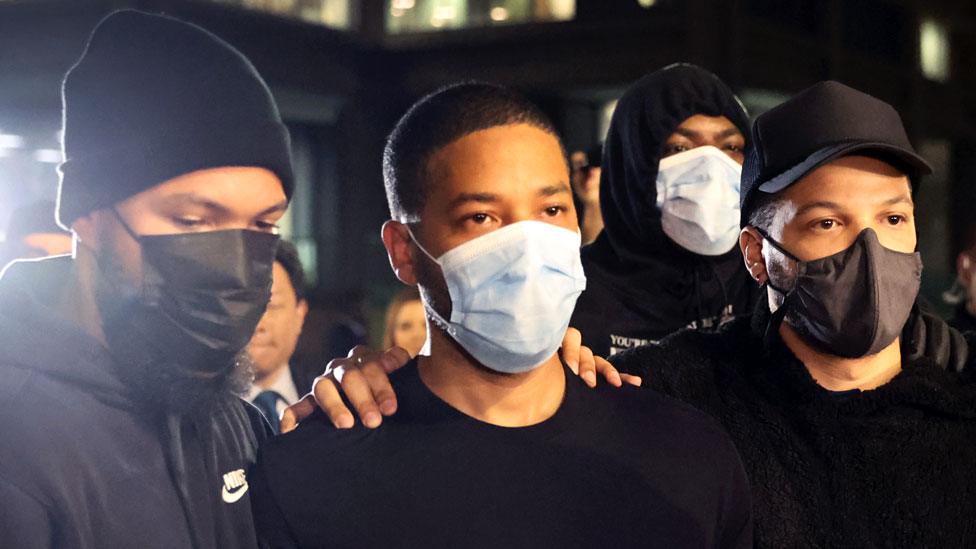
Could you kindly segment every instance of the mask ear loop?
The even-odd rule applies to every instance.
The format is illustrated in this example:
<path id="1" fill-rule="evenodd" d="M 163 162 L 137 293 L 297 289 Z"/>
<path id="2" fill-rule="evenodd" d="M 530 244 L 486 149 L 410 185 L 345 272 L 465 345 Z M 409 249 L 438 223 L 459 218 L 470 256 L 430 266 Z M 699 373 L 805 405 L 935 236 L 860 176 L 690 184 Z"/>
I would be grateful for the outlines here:
<path id="1" fill-rule="evenodd" d="M 437 264 L 440 264 L 436 257 L 433 256 L 419 241 L 408 224 L 404 224 L 414 244 L 429 258 Z"/>
<path id="2" fill-rule="evenodd" d="M 124 219 L 114 206 L 109 208 L 126 232 L 138 243 L 140 239 L 140 236 L 134 232 L 134 231 Z"/>
<path id="3" fill-rule="evenodd" d="M 428 313 L 428 317 L 440 328 L 453 337 L 456 333 L 456 329 L 448 320 L 443 318 L 437 311 L 424 300 L 423 303 L 424 308 Z M 431 254 L 425 248 L 419 241 L 408 224 L 404 224 L 412 241 L 420 250 L 424 254 L 436 264 L 440 265 L 437 259 Z M 428 345 L 430 340 L 428 339 Z"/>
<path id="4" fill-rule="evenodd" d="M 754 227 L 759 234 L 775 249 L 789 259 L 797 263 L 798 264 L 803 262 L 794 255 L 788 251 L 780 244 L 770 237 L 766 231 L 758 227 Z M 788 291 L 780 288 L 773 284 L 770 278 L 768 276 L 766 284 L 771 288 L 783 295 L 784 298 L 789 296 L 792 291 Z"/>

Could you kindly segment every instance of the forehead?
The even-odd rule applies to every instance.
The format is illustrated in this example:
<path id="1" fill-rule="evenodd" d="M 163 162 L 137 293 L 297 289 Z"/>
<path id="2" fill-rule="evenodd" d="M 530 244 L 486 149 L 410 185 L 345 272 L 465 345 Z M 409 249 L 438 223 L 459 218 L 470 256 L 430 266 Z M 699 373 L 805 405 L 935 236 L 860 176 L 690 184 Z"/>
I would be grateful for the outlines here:
<path id="1" fill-rule="evenodd" d="M 527 124 L 515 124 L 480 130 L 466 135 L 436 151 L 427 163 L 431 197 L 437 194 L 453 194 L 459 192 L 493 192 L 497 193 L 527 191 L 523 186 L 511 184 L 517 181 L 537 181 L 541 185 L 549 185 L 568 180 L 568 170 L 560 143 L 555 136 L 543 130 Z"/>
<path id="2" fill-rule="evenodd" d="M 402 303 L 397 313 L 397 319 L 408 319 L 414 317 L 424 317 L 425 313 L 424 314 L 423 303 L 419 300 L 410 300 Z"/>
<path id="3" fill-rule="evenodd" d="M 827 201 L 842 205 L 868 204 L 885 201 L 897 196 L 907 197 L 911 201 L 911 188 L 909 177 L 891 164 L 876 158 L 854 155 L 837 159 L 817 168 L 783 191 L 783 197 L 799 205 L 809 202 L 820 201 Z"/>
<path id="4" fill-rule="evenodd" d="M 163 182 L 133 198 L 147 198 L 159 203 L 177 205 L 196 202 L 218 205 L 228 209 L 239 209 L 243 210 L 256 209 L 261 210 L 278 205 L 286 201 L 283 184 L 273 172 L 264 168 L 252 167 L 222 167 L 201 170 L 182 175 Z"/>
<path id="5" fill-rule="evenodd" d="M 734 130 L 735 135 L 742 135 L 736 126 L 725 116 L 709 116 L 701 114 L 696 114 L 686 119 L 679 124 L 676 129 L 708 134 L 727 132 L 731 132 Z"/>

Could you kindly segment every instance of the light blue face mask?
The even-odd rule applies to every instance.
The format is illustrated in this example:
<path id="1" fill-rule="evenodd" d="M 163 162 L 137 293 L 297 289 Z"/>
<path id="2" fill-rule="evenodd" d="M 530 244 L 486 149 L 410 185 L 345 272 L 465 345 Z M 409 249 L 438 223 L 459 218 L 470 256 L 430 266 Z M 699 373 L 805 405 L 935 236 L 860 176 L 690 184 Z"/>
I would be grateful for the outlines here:
<path id="1" fill-rule="evenodd" d="M 509 225 L 464 243 L 435 258 L 414 238 L 418 248 L 440 266 L 451 297 L 452 308 L 449 322 L 425 304 L 430 317 L 481 364 L 497 372 L 510 374 L 530 371 L 550 358 L 560 346 L 578 297 L 586 286 L 579 250 L 581 241 L 579 233 L 539 221 L 524 221 Z"/>
<path id="2" fill-rule="evenodd" d="M 657 180 L 657 205 L 662 214 L 662 229 L 669 238 L 682 247 L 698 255 L 717 256 L 729 252 L 738 242 L 740 227 L 739 193 L 741 166 L 716 147 L 702 146 L 662 159 L 659 164 Z"/>

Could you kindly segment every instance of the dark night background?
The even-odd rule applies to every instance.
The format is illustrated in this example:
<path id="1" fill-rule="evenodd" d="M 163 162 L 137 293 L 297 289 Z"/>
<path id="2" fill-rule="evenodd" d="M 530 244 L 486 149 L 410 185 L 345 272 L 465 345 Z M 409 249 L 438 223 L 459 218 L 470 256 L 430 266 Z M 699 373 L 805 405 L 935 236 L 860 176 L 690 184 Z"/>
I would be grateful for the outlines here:
<path id="1" fill-rule="evenodd" d="M 888 101 L 900 111 L 916 147 L 936 168 L 936 174 L 924 180 L 918 202 L 920 247 L 926 266 L 922 292 L 935 304 L 954 278 L 954 259 L 969 225 L 974 223 L 976 155 L 976 2 L 856 0 L 211 0 L 0 0 L 0 229 L 13 207 L 42 198 L 54 199 L 59 157 L 60 79 L 81 52 L 90 29 L 110 10 L 127 7 L 163 12 L 201 24 L 245 52 L 267 79 L 292 130 L 298 187 L 284 233 L 298 244 L 312 281 L 313 311 L 301 345 L 303 354 L 321 352 L 332 324 L 346 316 L 369 326 L 373 342 L 379 335 L 383 307 L 399 285 L 390 271 L 378 230 L 388 216 L 379 165 L 384 138 L 398 117 L 415 99 L 439 86 L 460 79 L 482 79 L 513 86 L 528 94 L 554 118 L 570 151 L 601 141 L 615 97 L 641 75 L 679 60 L 699 64 L 721 76 L 738 93 L 753 117 L 816 81 L 834 78 Z"/>

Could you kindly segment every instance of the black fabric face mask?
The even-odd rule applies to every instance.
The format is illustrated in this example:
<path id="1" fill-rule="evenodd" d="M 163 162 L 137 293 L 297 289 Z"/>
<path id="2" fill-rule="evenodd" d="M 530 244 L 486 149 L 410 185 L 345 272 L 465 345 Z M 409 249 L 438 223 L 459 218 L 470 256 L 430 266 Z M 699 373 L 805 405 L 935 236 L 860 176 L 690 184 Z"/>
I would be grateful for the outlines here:
<path id="1" fill-rule="evenodd" d="M 823 351 L 836 356 L 855 358 L 876 354 L 891 344 L 902 332 L 919 292 L 922 267 L 920 253 L 902 253 L 882 247 L 874 230 L 865 228 L 848 249 L 817 260 L 801 261 L 762 231 L 758 231 L 771 245 L 796 263 L 796 275 L 791 287 L 777 287 L 770 279 L 769 286 L 784 295 L 784 320 L 808 342 Z"/>
<path id="2" fill-rule="evenodd" d="M 245 379 L 230 383 L 240 364 L 242 352 L 252 336 L 270 298 L 274 258 L 279 236 L 250 230 L 231 230 L 182 234 L 138 236 L 113 209 L 122 226 L 140 244 L 142 259 L 142 281 L 134 287 L 103 266 L 103 278 L 108 280 L 99 295 L 108 347 L 119 363 L 124 377 L 153 400 L 166 404 L 180 403 L 184 408 L 193 401 L 233 384 L 234 391 L 246 388 Z"/>

